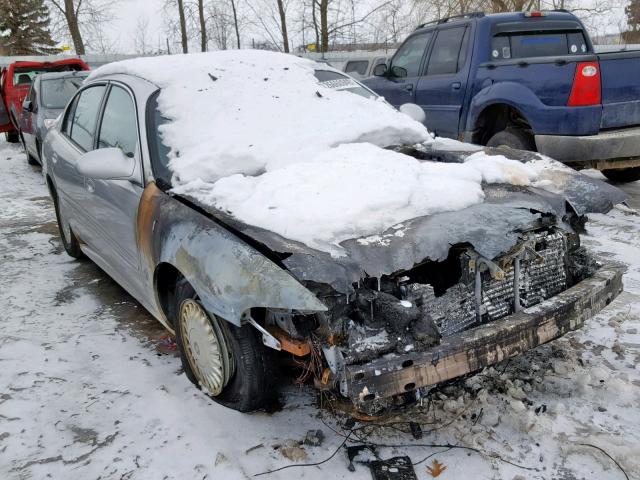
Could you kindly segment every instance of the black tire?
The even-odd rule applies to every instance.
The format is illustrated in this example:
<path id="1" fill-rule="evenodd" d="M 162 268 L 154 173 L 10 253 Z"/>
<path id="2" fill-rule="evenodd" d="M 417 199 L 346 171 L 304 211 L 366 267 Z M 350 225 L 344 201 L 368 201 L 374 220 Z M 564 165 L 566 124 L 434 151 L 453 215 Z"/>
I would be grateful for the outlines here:
<path id="1" fill-rule="evenodd" d="M 521 129 L 511 128 L 495 133 L 489 140 L 486 145 L 489 147 L 504 147 L 504 146 L 516 149 L 531 151 L 536 151 L 535 142 L 532 135 Z"/>
<path id="2" fill-rule="evenodd" d="M 615 183 L 625 183 L 632 182 L 640 180 L 640 167 L 634 167 L 632 168 L 614 169 L 602 170 L 603 176 L 604 174 L 606 178 Z"/>
<path id="3" fill-rule="evenodd" d="M 26 146 L 22 132 L 19 133 L 21 142 L 23 146 L 23 149 L 27 158 L 27 161 L 29 165 L 36 166 L 40 165 L 36 158 L 31 155 L 28 150 Z"/>
<path id="4" fill-rule="evenodd" d="M 19 135 L 17 131 L 13 130 L 14 131 L 5 132 L 5 138 L 8 143 L 18 143 L 20 140 Z"/>
<path id="5" fill-rule="evenodd" d="M 261 338 L 255 328 L 248 324 L 237 327 L 208 313 L 209 322 L 217 322 L 225 338 L 228 350 L 235 364 L 235 371 L 219 395 L 215 396 L 209 395 L 214 401 L 229 408 L 243 412 L 248 412 L 272 407 L 277 401 L 277 379 L 275 365 L 272 352 L 263 344 Z M 176 341 L 185 373 L 188 379 L 199 388 L 201 388 L 185 353 L 185 344 L 182 337 L 178 317 L 183 301 L 190 299 L 197 299 L 195 292 L 189 283 L 182 278 L 175 287 L 174 306 L 171 313 L 176 317 L 170 319 L 175 327 L 176 335 Z"/>
<path id="6" fill-rule="evenodd" d="M 62 244 L 67 254 L 72 257 L 78 259 L 83 257 L 83 254 L 80 248 L 79 242 L 69 226 L 68 239 L 66 233 L 65 235 L 57 194 L 52 188 L 51 195 L 53 200 L 57 223 Z"/>

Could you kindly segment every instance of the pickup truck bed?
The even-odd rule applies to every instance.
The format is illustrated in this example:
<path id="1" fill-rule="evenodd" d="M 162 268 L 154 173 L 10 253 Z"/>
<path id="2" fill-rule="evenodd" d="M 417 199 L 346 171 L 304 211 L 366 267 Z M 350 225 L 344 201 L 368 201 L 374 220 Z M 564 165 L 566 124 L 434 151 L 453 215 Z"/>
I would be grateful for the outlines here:
<path id="1" fill-rule="evenodd" d="M 404 41 L 387 67 L 378 67 L 376 76 L 362 81 L 397 107 L 405 103 L 416 103 L 425 110 L 427 127 L 437 135 L 489 146 L 502 146 L 538 151 L 579 168 L 600 168 L 612 181 L 640 180 L 640 51 L 615 52 L 596 54 L 583 24 L 567 11 L 493 14 L 474 13 L 422 25 Z"/>

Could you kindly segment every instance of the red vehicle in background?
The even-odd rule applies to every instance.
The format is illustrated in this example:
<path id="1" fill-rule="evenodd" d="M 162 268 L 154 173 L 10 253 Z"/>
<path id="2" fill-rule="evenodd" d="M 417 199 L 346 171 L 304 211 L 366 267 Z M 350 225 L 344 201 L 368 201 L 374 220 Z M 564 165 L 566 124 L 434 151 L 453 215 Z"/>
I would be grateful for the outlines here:
<path id="1" fill-rule="evenodd" d="M 0 70 L 0 94 L 1 98 L 0 107 L 0 132 L 5 132 L 7 141 L 14 143 L 20 141 L 19 130 L 19 120 L 22 113 L 22 105 L 28 93 L 35 76 L 40 73 L 50 72 L 73 71 L 89 70 L 89 66 L 79 58 L 73 58 L 50 62 L 41 62 L 21 61 L 15 62 L 5 67 Z"/>

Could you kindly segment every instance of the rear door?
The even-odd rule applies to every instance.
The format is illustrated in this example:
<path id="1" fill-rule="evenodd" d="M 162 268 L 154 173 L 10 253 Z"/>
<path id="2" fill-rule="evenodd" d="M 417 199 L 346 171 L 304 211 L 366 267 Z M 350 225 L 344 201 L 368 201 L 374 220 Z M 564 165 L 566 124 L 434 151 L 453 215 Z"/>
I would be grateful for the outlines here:
<path id="1" fill-rule="evenodd" d="M 33 83 L 24 103 L 20 118 L 20 128 L 22 133 L 22 137 L 26 148 L 31 154 L 37 157 L 37 154 L 35 144 L 35 133 L 38 110 L 37 93 L 39 83 L 36 78 Z M 31 111 L 24 108 L 26 102 L 30 102 L 31 107 Z"/>
<path id="2" fill-rule="evenodd" d="M 398 50 L 391 61 L 387 77 L 377 77 L 365 83 L 377 93 L 385 98 L 388 102 L 397 107 L 407 103 L 414 103 L 416 86 L 420 77 L 425 55 L 433 35 L 433 31 L 417 33 L 409 37 Z"/>
<path id="3" fill-rule="evenodd" d="M 466 91 L 469 72 L 468 66 L 470 59 L 470 44 L 469 40 L 471 29 L 469 25 L 459 25 L 438 30 L 427 64 L 424 76 L 420 77 L 416 90 L 415 102 L 424 109 L 426 116 L 425 124 L 427 128 L 439 136 L 454 138 L 458 137 L 460 118 Z"/>
<path id="4" fill-rule="evenodd" d="M 601 128 L 620 128 L 630 126 L 640 125 L 640 51 L 630 51 L 626 52 L 617 52 L 598 54 L 600 64 L 603 112 L 601 123 Z"/>

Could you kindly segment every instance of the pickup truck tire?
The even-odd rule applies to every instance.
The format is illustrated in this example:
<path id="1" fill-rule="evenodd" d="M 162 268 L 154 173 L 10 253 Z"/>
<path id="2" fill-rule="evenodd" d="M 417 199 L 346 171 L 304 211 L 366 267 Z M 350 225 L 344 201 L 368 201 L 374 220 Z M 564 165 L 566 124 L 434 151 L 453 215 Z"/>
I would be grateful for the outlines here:
<path id="1" fill-rule="evenodd" d="M 5 138 L 8 143 L 18 143 L 20 140 L 19 135 L 17 131 L 12 131 L 8 132 L 5 132 Z"/>
<path id="2" fill-rule="evenodd" d="M 602 170 L 603 176 L 604 174 L 606 178 L 615 183 L 625 183 L 632 182 L 640 180 L 640 167 L 636 167 L 632 168 L 612 169 Z"/>
<path id="3" fill-rule="evenodd" d="M 51 193 L 53 200 L 55 213 L 62 244 L 67 254 L 72 257 L 78 259 L 84 257 L 79 244 L 79 243 L 70 226 L 63 226 L 65 225 L 58 199 L 56 191 L 52 189 Z"/>
<path id="4" fill-rule="evenodd" d="M 505 146 L 520 150 L 535 151 L 536 149 L 535 142 L 532 136 L 524 130 L 515 128 L 509 128 L 494 134 L 488 141 L 486 145 L 489 147 L 498 147 Z"/>
<path id="5" fill-rule="evenodd" d="M 275 368 L 271 353 L 263 343 L 254 327 L 249 324 L 238 327 L 207 312 L 199 302 L 195 291 L 185 279 L 181 279 L 176 286 L 174 295 L 176 316 L 174 320 L 176 340 L 182 363 L 187 378 L 217 403 L 238 411 L 247 412 L 269 407 L 275 404 L 277 397 Z M 225 380 L 208 381 L 200 371 L 212 373 L 211 365 L 219 366 L 219 370 L 213 369 L 214 376 L 218 375 Z M 198 332 L 205 341 L 194 342 L 195 336 Z M 201 353 L 209 351 L 208 356 Z"/>

